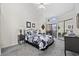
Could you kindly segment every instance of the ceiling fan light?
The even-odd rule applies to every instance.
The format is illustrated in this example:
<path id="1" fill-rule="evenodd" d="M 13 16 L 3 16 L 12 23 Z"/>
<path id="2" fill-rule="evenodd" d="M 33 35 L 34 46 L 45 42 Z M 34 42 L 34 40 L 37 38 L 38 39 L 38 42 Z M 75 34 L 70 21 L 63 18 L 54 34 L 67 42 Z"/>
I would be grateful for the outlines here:
<path id="1" fill-rule="evenodd" d="M 41 4 L 39 7 L 40 8 L 45 8 L 45 6 Z"/>

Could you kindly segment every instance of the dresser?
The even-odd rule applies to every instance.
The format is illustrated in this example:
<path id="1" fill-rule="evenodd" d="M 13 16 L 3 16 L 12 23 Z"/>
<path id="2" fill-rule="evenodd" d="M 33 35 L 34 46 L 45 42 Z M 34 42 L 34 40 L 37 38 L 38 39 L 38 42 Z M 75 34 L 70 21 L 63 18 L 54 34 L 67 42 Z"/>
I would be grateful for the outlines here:
<path id="1" fill-rule="evenodd" d="M 64 48 L 65 46 L 64 52 L 66 57 L 66 50 L 74 52 L 79 53 L 79 37 L 74 36 L 76 37 L 64 36 L 64 46 L 65 44 Z"/>

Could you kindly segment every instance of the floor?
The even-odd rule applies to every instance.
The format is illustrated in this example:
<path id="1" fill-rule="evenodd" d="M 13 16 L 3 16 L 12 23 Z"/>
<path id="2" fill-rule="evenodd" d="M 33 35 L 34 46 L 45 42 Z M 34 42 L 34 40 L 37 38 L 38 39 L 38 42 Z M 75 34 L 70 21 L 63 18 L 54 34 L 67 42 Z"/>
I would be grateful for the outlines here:
<path id="1" fill-rule="evenodd" d="M 2 56 L 64 56 L 64 41 L 62 40 L 55 39 L 55 40 L 54 44 L 49 47 L 49 48 L 44 51 L 41 51 L 34 47 L 28 44 L 17 45 L 12 47 L 7 48 L 2 50 Z M 79 54 L 74 53 L 67 51 L 67 55 L 70 56 L 79 56 Z"/>

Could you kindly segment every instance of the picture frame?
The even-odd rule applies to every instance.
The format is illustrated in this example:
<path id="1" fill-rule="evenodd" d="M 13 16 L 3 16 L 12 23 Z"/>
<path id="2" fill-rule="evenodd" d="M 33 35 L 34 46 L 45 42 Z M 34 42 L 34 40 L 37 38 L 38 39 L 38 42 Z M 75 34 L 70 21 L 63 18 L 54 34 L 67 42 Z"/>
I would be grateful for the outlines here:
<path id="1" fill-rule="evenodd" d="M 71 29 L 71 25 L 68 25 L 68 29 Z"/>
<path id="2" fill-rule="evenodd" d="M 43 23 L 41 27 L 42 29 L 43 31 L 45 29 L 45 25 Z"/>
<path id="3" fill-rule="evenodd" d="M 35 28 L 35 23 L 32 23 L 32 27 Z"/>
<path id="4" fill-rule="evenodd" d="M 76 19 L 76 23 L 78 29 L 79 27 L 79 13 L 77 13 Z"/>
<path id="5" fill-rule="evenodd" d="M 31 28 L 31 22 L 28 22 L 27 20 L 26 24 L 26 28 Z"/>

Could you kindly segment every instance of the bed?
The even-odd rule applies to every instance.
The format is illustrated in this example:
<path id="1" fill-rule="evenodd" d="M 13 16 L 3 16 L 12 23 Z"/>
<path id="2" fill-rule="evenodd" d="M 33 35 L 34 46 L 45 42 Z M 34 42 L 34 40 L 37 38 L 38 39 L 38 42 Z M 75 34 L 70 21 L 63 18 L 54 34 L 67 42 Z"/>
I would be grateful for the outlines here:
<path id="1" fill-rule="evenodd" d="M 52 36 L 48 34 L 47 36 L 44 32 L 43 34 L 39 33 L 35 30 L 31 29 L 28 30 L 26 30 L 24 31 L 25 37 L 25 41 L 30 44 L 41 50 L 44 50 L 54 43 L 54 40 Z"/>

